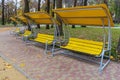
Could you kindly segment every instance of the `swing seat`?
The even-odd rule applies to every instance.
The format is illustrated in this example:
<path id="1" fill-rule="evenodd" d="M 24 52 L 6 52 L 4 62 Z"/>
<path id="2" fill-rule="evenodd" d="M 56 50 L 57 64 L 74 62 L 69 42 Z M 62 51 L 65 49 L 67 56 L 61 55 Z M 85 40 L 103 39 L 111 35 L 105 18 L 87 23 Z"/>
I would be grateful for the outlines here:
<path id="1" fill-rule="evenodd" d="M 65 46 L 61 46 L 61 48 L 62 48 L 75 51 L 78 52 L 86 53 L 87 54 L 96 56 L 100 56 L 100 55 L 102 51 L 103 46 L 103 42 L 99 42 L 95 41 L 82 39 L 74 38 L 70 38 L 70 39 L 67 45 Z"/>
<path id="2" fill-rule="evenodd" d="M 55 37 L 51 35 L 38 33 L 37 37 L 34 39 L 30 39 L 36 42 L 38 42 L 46 44 L 46 41 L 49 45 L 50 44 L 53 42 L 54 38 Z"/>
<path id="3" fill-rule="evenodd" d="M 31 33 L 31 31 L 25 30 L 24 34 L 21 36 L 25 37 L 29 36 Z"/>
<path id="4" fill-rule="evenodd" d="M 18 33 L 20 32 L 20 28 L 16 28 L 13 32 Z"/>

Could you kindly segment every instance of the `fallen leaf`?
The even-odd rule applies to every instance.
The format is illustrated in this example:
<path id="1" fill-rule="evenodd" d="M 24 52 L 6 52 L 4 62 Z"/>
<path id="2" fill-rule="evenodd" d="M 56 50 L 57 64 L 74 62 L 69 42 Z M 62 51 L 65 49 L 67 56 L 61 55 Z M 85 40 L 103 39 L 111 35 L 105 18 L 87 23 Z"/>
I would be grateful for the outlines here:
<path id="1" fill-rule="evenodd" d="M 8 64 L 10 65 L 5 66 L 5 68 L 10 69 L 12 68 L 12 65 Z"/>
<path id="2" fill-rule="evenodd" d="M 20 66 L 21 67 L 25 67 L 25 63 L 21 63 Z"/>
<path id="3" fill-rule="evenodd" d="M 36 56 L 39 58 L 43 57 L 39 54 Z"/>

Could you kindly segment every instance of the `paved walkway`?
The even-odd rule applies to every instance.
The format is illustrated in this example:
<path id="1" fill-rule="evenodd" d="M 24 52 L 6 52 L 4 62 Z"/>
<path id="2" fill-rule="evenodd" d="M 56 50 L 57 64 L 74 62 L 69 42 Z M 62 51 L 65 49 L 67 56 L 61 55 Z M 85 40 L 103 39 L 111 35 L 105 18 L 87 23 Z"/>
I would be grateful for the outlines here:
<path id="1" fill-rule="evenodd" d="M 31 46 L 27 46 L 22 40 L 14 38 L 16 37 L 11 35 L 10 36 L 9 31 L 7 31 L 5 32 L 0 33 L 0 53 L 6 57 L 8 59 L 14 64 L 18 66 L 21 70 L 25 72 L 25 74 L 29 75 L 30 78 L 34 80 L 119 80 L 120 76 L 120 63 L 113 62 L 111 61 L 110 63 L 105 69 L 102 74 L 99 74 L 98 69 L 98 65 L 97 65 L 93 63 L 88 63 L 84 61 L 76 59 L 62 55 L 58 55 L 54 57 L 49 57 L 44 55 L 43 53 L 44 49 L 39 47 Z"/>

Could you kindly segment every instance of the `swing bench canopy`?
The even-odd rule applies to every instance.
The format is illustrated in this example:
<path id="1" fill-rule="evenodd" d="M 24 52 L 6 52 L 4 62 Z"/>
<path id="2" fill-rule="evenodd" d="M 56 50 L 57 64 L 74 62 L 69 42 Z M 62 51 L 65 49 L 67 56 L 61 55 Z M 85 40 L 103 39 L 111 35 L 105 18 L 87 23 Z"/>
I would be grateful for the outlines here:
<path id="1" fill-rule="evenodd" d="M 11 20 L 17 24 L 19 23 L 14 17 L 10 17 L 10 21 Z"/>
<path id="2" fill-rule="evenodd" d="M 45 12 L 41 12 L 39 11 L 37 12 L 32 12 L 26 13 L 23 15 L 34 22 L 34 23 L 39 24 L 54 24 L 54 22 L 51 17 L 50 15 Z"/>
<path id="3" fill-rule="evenodd" d="M 15 17 L 23 23 L 28 24 L 28 22 L 26 18 L 24 16 L 20 15 L 21 16 L 17 16 Z"/>
<path id="4" fill-rule="evenodd" d="M 109 25 L 108 22 L 109 24 L 108 20 L 110 20 L 110 26 L 114 26 L 114 24 L 112 18 L 106 5 L 104 4 L 99 4 L 101 5 L 89 6 L 83 6 L 71 8 L 54 9 L 53 11 L 61 18 L 64 23 L 64 24 L 79 25 L 87 25 L 91 26 L 89 25 L 94 26 L 103 26 L 103 22 L 101 21 L 104 21 L 104 25 L 107 26 Z"/>

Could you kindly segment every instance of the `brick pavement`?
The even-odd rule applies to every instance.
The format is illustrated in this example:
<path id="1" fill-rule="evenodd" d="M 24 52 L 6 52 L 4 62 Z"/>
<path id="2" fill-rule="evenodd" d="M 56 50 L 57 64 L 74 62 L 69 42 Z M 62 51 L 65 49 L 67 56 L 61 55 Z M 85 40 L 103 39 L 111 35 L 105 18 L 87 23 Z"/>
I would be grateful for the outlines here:
<path id="1" fill-rule="evenodd" d="M 98 69 L 98 65 L 92 63 L 88 63 L 84 61 L 76 59 L 62 55 L 60 55 L 53 57 L 47 56 L 43 54 L 44 49 L 39 47 L 31 46 L 27 46 L 22 40 L 14 38 L 16 37 L 11 35 L 10 36 L 9 31 L 7 31 L 5 32 L 0 33 L 0 52 L 4 55 L 13 63 L 17 65 L 23 70 L 32 78 L 36 80 L 119 80 L 120 76 L 120 63 L 115 62 L 111 61 L 110 63 L 105 69 L 102 74 L 99 74 Z"/>

